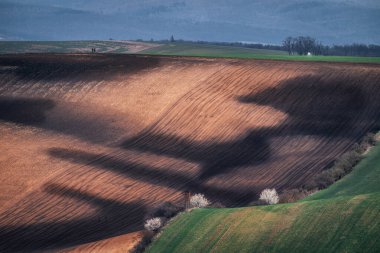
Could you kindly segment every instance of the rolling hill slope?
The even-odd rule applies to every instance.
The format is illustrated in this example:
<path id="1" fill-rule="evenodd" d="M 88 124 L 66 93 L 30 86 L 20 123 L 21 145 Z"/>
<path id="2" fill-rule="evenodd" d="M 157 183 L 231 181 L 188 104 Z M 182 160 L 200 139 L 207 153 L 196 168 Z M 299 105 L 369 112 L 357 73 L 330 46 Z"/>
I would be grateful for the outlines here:
<path id="1" fill-rule="evenodd" d="M 356 167 L 352 173 L 327 189 L 314 194 L 297 203 L 287 204 L 281 204 L 273 206 L 239 208 L 233 209 L 204 209 L 194 210 L 190 213 L 181 214 L 171 225 L 166 228 L 158 240 L 153 243 L 147 252 L 378 252 L 380 248 L 380 242 L 378 238 L 380 231 L 380 145 L 378 145 Z"/>
<path id="2" fill-rule="evenodd" d="M 167 43 L 154 48 L 144 50 L 142 53 L 150 54 L 165 55 L 189 56 L 193 56 L 226 57 L 247 58 L 251 58 L 258 55 L 287 55 L 287 52 L 278 50 L 254 49 L 253 48 L 239 47 L 218 45 L 183 42 L 179 43 Z"/>
<path id="3" fill-rule="evenodd" d="M 0 56 L 0 184 L 0 251 L 32 251 L 60 249 L 141 231 L 146 211 L 165 201 L 183 202 L 183 191 L 201 192 L 213 200 L 222 202 L 229 207 L 243 206 L 257 199 L 259 191 L 268 187 L 276 187 L 279 191 L 296 188 L 303 185 L 322 170 L 330 167 L 336 159 L 349 149 L 368 132 L 379 128 L 380 110 L 380 70 L 379 65 L 363 64 L 270 61 L 99 54 L 26 54 Z"/>
<path id="4" fill-rule="evenodd" d="M 148 43 L 131 41 L 97 40 L 87 41 L 83 40 L 81 41 L 0 41 L 0 54 L 30 53 L 90 53 L 92 48 L 95 48 L 97 53 L 136 53 L 140 51 L 145 50 L 159 46 L 159 44 Z"/>
<path id="5" fill-rule="evenodd" d="M 193 43 L 166 43 L 160 46 L 144 50 L 138 53 L 152 55 L 181 56 L 223 58 L 259 59 L 277 60 L 298 61 L 309 61 L 332 62 L 346 62 L 369 63 L 380 63 L 380 57 L 366 57 L 344 56 L 311 56 L 289 55 L 287 52 L 278 50 L 256 49 L 243 47 L 227 46 Z"/>

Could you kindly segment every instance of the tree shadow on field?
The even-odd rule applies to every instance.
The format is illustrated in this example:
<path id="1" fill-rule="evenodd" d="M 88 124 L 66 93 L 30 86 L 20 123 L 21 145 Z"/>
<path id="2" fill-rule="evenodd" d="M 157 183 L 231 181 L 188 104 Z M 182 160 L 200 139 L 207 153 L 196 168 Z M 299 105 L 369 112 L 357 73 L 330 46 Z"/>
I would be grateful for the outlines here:
<path id="1" fill-rule="evenodd" d="M 15 70 L 7 73 L 13 73 L 19 78 L 26 81 L 31 80 L 57 81 L 65 79 L 69 80 L 77 77 L 81 77 L 88 81 L 97 81 L 106 80 L 111 77 L 112 79 L 112 74 L 132 74 L 142 70 L 157 67 L 160 63 L 160 58 L 156 57 L 149 57 L 133 55 L 101 54 L 95 54 L 91 55 L 87 54 L 77 55 L 51 54 L 29 54 L 23 55 L 0 56 L 0 66 L 10 67 Z"/>
<path id="2" fill-rule="evenodd" d="M 270 160 L 271 154 L 270 140 L 275 137 L 311 135 L 332 138 L 346 138 L 353 144 L 363 137 L 366 133 L 379 127 L 380 117 L 380 100 L 376 98 L 380 93 L 379 87 L 374 80 L 362 85 L 364 79 L 363 75 L 343 77 L 326 77 L 315 75 L 298 77 L 281 82 L 275 87 L 250 95 L 242 96 L 237 98 L 239 102 L 271 106 L 286 113 L 289 117 L 280 124 L 272 127 L 251 129 L 243 135 L 235 140 L 224 142 L 197 142 L 190 139 L 161 133 L 157 130 L 148 130 L 133 138 L 125 140 L 122 144 L 123 148 L 173 157 L 199 163 L 202 167 L 199 180 L 206 180 L 214 176 L 232 171 L 235 168 L 242 166 L 255 166 Z M 332 162 L 330 158 L 326 165 Z"/>
<path id="3" fill-rule="evenodd" d="M 132 149 L 144 152 L 149 152 L 200 163 L 202 167 L 202 169 L 198 179 L 202 181 L 219 174 L 226 173 L 232 168 L 248 165 L 253 165 L 262 163 L 269 159 L 270 155 L 270 150 L 269 145 L 265 137 L 260 134 L 260 132 L 252 131 L 241 137 L 235 140 L 222 142 L 200 142 L 192 141 L 172 135 L 154 134 L 147 133 L 123 142 L 122 147 L 126 149 Z"/>
<path id="4" fill-rule="evenodd" d="M 290 117 L 282 124 L 288 126 L 282 130 L 286 134 L 305 134 L 325 136 L 330 137 L 339 136 L 352 137 L 356 138 L 357 132 L 350 132 L 355 128 L 355 124 L 375 122 L 379 119 L 379 113 L 373 108 L 368 115 L 367 109 L 372 107 L 379 108 L 379 103 L 371 99 L 369 92 L 365 89 L 370 89 L 374 87 L 371 83 L 367 84 L 369 87 L 362 85 L 363 80 L 359 77 L 325 79 L 321 76 L 304 76 L 284 81 L 277 86 L 255 94 L 239 97 L 237 100 L 243 103 L 252 103 L 262 105 L 268 105 L 284 112 Z M 361 122 L 356 122 L 359 117 Z"/>
<path id="5" fill-rule="evenodd" d="M 28 125 L 37 125 L 43 123 L 46 119 L 46 112 L 54 108 L 55 106 L 55 101 L 48 99 L 26 98 L 17 98 L 0 96 L 0 120 L 8 121 Z"/>
<path id="6" fill-rule="evenodd" d="M 24 125 L 37 127 L 64 134 L 73 136 L 82 140 L 94 143 L 106 143 L 124 135 L 127 129 L 118 128 L 112 125 L 112 116 L 102 114 L 94 109 L 91 111 L 86 111 L 86 107 L 82 108 L 75 104 L 66 103 L 42 98 L 32 98 L 0 96 L 0 121 L 5 121 Z"/>
<path id="7" fill-rule="evenodd" d="M 118 235 L 141 230 L 146 207 L 141 203 L 136 202 L 130 203 L 123 203 L 118 201 L 107 199 L 92 195 L 90 193 L 82 192 L 53 184 L 48 184 L 45 188 L 46 192 L 52 194 L 75 199 L 79 201 L 86 202 L 98 208 L 98 212 L 96 214 L 83 218 L 50 222 L 46 222 L 24 225 L 14 225 L 0 226 L 0 252 L 27 252 L 57 249 L 100 240 Z"/>
<path id="8" fill-rule="evenodd" d="M 200 191 L 206 194 L 212 199 L 216 199 L 228 206 L 234 206 L 238 203 L 241 204 L 246 204 L 253 200 L 255 196 L 255 191 L 245 192 L 236 190 L 220 188 L 203 184 L 198 178 L 179 172 L 175 172 L 163 169 L 156 168 L 128 161 L 108 155 L 91 153 L 83 151 L 59 148 L 52 148 L 47 151 L 50 156 L 78 164 L 95 166 L 102 169 L 113 171 L 132 179 L 139 181 L 147 182 L 154 185 L 158 185 L 175 189 L 181 192 L 187 190 L 194 192 Z M 223 199 L 219 198 L 223 195 Z"/>

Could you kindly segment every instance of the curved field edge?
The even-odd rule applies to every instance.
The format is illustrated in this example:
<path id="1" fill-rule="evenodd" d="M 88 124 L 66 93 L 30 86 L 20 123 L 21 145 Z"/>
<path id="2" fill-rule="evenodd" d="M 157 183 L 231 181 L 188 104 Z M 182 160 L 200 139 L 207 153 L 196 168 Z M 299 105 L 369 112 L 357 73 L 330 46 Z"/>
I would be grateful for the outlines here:
<path id="1" fill-rule="evenodd" d="M 276 60 L 293 61 L 305 61 L 328 62 L 341 62 L 364 63 L 380 63 L 380 57 L 366 57 L 344 56 L 303 56 L 289 55 L 284 51 L 245 48 L 239 47 L 234 47 L 210 45 L 202 45 L 186 43 L 185 44 L 179 43 L 166 44 L 139 52 L 139 54 L 151 55 L 174 56 L 200 57 L 211 58 L 228 58 L 251 59 Z"/>
<path id="2" fill-rule="evenodd" d="M 146 50 L 155 47 L 159 46 L 161 44 L 156 44 L 143 42 L 119 40 L 74 40 L 72 41 L 0 41 L 0 54 L 29 53 L 90 53 L 91 49 L 95 48 L 97 53 L 104 53 L 123 54 L 136 53 L 142 50 Z"/>
<path id="3" fill-rule="evenodd" d="M 378 252 L 380 248 L 380 241 L 378 237 L 380 230 L 380 172 L 380 147 L 379 142 L 355 168 L 352 173 L 325 190 L 320 191 L 297 203 L 266 206 L 229 209 L 199 209 L 181 215 L 163 231 L 161 236 L 151 244 L 147 252 Z"/>

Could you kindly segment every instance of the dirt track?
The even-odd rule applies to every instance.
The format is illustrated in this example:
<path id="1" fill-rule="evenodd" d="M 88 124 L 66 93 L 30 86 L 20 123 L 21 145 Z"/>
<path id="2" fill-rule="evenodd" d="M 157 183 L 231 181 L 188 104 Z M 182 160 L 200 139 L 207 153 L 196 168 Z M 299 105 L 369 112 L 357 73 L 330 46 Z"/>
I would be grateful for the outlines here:
<path id="1" fill-rule="evenodd" d="M 230 206 L 244 205 L 255 199 L 263 188 L 274 187 L 280 190 L 299 187 L 317 173 L 331 166 L 336 158 L 346 151 L 368 131 L 379 129 L 380 117 L 380 66 L 372 65 L 212 59 L 154 57 L 109 55 L 20 55 L 16 56 L 0 56 L 0 164 L 0 251 L 60 249 L 141 230 L 145 211 L 165 201 L 182 201 L 181 193 L 185 190 L 204 193 L 210 198 Z"/>

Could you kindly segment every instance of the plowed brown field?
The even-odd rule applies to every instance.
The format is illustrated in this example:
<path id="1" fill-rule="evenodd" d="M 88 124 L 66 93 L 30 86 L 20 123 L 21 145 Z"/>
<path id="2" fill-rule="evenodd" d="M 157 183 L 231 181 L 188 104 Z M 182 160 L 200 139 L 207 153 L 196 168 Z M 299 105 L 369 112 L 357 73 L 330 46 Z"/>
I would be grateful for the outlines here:
<path id="1" fill-rule="evenodd" d="M 80 244 L 93 242 L 109 238 L 141 230 L 146 210 L 165 201 L 182 201 L 182 191 L 202 192 L 211 199 L 232 206 L 244 205 L 255 199 L 263 188 L 274 187 L 280 190 L 302 186 L 316 174 L 332 165 L 335 160 L 368 132 L 380 128 L 380 65 L 358 64 L 183 58 L 106 55 L 52 55 L 0 55 L 0 251 L 34 251 L 70 248 Z M 97 244 L 89 244 L 88 248 L 94 249 Z"/>

